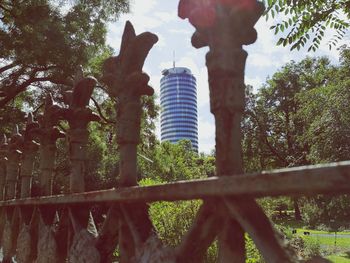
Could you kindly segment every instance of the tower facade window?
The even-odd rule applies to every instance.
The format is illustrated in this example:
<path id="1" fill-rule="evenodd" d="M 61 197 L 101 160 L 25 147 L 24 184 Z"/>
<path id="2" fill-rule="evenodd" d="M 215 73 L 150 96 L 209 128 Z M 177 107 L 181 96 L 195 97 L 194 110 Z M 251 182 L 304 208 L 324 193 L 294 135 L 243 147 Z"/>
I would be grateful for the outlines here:
<path id="1" fill-rule="evenodd" d="M 197 102 L 197 97 L 196 80 L 189 69 L 182 67 L 173 67 L 162 71 L 163 78 L 162 76 L 160 83 L 161 118 L 161 141 L 168 141 L 175 143 L 182 139 L 187 139 L 191 141 L 193 149 L 198 153 L 198 125 Z"/>

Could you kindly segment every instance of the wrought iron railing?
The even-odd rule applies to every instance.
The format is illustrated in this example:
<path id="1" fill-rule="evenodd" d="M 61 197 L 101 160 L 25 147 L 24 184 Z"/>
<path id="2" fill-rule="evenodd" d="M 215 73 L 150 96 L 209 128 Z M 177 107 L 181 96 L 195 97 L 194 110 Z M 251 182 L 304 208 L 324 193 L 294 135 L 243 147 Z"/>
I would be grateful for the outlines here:
<path id="1" fill-rule="evenodd" d="M 218 240 L 218 262 L 245 262 L 245 233 L 249 234 L 267 262 L 299 262 L 292 250 L 286 248 L 285 244 L 255 200 L 259 197 L 287 195 L 310 195 L 322 193 L 347 194 L 350 189 L 350 162 L 285 169 L 255 174 L 243 175 L 240 124 L 244 106 L 244 71 L 247 54 L 241 47 L 256 41 L 256 32 L 253 27 L 264 10 L 262 3 L 255 1 L 198 1 L 180 0 L 178 16 L 189 19 L 196 29 L 192 39 L 193 46 L 197 48 L 210 46 L 206 59 L 209 77 L 211 112 L 215 115 L 216 131 L 216 165 L 217 177 L 200 180 L 186 181 L 146 187 L 137 187 L 137 145 L 140 139 L 141 95 L 152 95 L 153 90 L 148 84 L 149 78 L 142 70 L 144 61 L 149 51 L 157 41 L 157 36 L 148 32 L 136 35 L 130 22 L 126 23 L 119 55 L 105 60 L 103 81 L 108 86 L 110 95 L 118 99 L 117 116 L 117 139 L 120 151 L 120 188 L 85 193 L 84 182 L 88 128 L 89 122 L 99 120 L 87 106 L 96 81 L 90 77 L 84 77 L 80 71 L 76 75 L 74 91 L 66 96 L 70 108 L 61 108 L 54 104 L 51 97 L 47 97 L 44 114 L 37 123 L 30 114 L 23 136 L 17 130 L 8 143 L 6 137 L 0 149 L 0 165 L 1 171 L 0 188 L 4 201 L 0 202 L 0 223 L 1 245 L 4 256 L 3 262 L 10 262 L 14 255 L 17 262 L 86 262 L 112 262 L 115 249 L 119 248 L 120 262 L 201 262 L 207 249 L 214 240 Z M 203 202 L 191 227 L 176 248 L 167 247 L 159 239 L 148 214 L 148 202 L 161 201 L 190 200 L 202 198 Z M 52 185 L 57 139 L 66 136 L 69 141 L 71 167 L 70 182 L 70 194 L 52 196 Z M 39 197 L 30 197 L 33 163 L 38 150 L 40 155 Z M 90 207 L 101 203 L 109 209 L 102 226 L 96 229 Z M 69 132 L 63 135 L 56 126 L 62 118 L 69 122 Z M 35 142 L 33 138 L 39 138 L 40 145 Z M 20 192 L 20 199 L 14 198 Z M 202 15 L 203 9 L 208 16 Z"/>

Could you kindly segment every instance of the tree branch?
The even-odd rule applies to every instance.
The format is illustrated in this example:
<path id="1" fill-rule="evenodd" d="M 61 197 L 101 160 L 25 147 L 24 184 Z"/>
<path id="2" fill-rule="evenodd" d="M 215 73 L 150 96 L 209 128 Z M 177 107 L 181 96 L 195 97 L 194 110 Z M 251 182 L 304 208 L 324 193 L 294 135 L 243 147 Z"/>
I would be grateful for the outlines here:
<path id="1" fill-rule="evenodd" d="M 102 119 L 108 124 L 115 124 L 116 122 L 111 120 L 104 116 L 100 107 L 96 100 L 92 97 L 91 98 L 91 99 L 93 102 L 98 112 L 98 113 L 101 118 Z"/>
<path id="2" fill-rule="evenodd" d="M 10 64 L 0 68 L 0 74 L 16 66 L 18 64 L 14 62 L 12 63 L 10 63 Z"/>
<path id="3" fill-rule="evenodd" d="M 246 111 L 246 113 L 254 119 L 255 119 L 256 122 L 260 131 L 260 133 L 263 138 L 263 140 L 265 144 L 270 150 L 273 155 L 275 155 L 286 167 L 288 164 L 288 163 L 285 158 L 282 157 L 278 152 L 271 144 L 268 139 L 266 135 L 266 133 L 263 129 L 261 124 L 256 115 L 251 111 Z"/>
<path id="4" fill-rule="evenodd" d="M 7 87 L 9 91 L 10 92 L 4 92 L 1 94 L 5 97 L 4 98 L 0 100 L 0 108 L 4 107 L 8 102 L 12 100 L 18 95 L 26 90 L 28 86 L 29 86 L 36 82 L 42 82 L 47 81 L 56 84 L 66 85 L 69 86 L 73 84 L 68 81 L 54 79 L 51 77 L 35 77 L 35 76 L 39 71 L 43 71 L 43 69 L 34 69 L 32 73 L 30 74 L 29 79 L 26 80 L 18 86 L 16 88 L 16 83 L 12 83 L 11 85 Z M 18 80 L 19 76 L 17 79 Z"/>
<path id="5" fill-rule="evenodd" d="M 38 78 L 35 78 L 37 71 L 33 71 L 30 75 L 28 80 L 24 81 L 23 83 L 16 87 L 15 88 L 15 84 L 10 85 L 13 87 L 11 88 L 9 92 L 5 93 L 5 97 L 4 98 L 0 100 L 0 108 L 2 108 L 10 101 L 14 99 L 17 95 L 26 90 L 26 88 L 32 84 Z"/>
<path id="6" fill-rule="evenodd" d="M 0 4 L 0 9 L 2 9 L 7 12 L 12 14 L 11 10 L 6 7 L 2 4 Z"/>

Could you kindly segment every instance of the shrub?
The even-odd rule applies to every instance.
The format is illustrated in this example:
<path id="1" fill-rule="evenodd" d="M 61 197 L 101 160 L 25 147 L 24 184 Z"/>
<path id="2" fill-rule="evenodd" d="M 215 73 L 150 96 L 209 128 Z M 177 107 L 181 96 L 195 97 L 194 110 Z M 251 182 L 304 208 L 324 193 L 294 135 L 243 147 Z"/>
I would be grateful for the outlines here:
<path id="1" fill-rule="evenodd" d="M 320 243 L 318 240 L 310 238 L 311 239 L 306 239 L 304 240 L 305 244 L 304 254 L 304 258 L 309 259 L 307 258 L 311 258 L 314 256 L 320 256 L 321 254 L 321 248 Z"/>

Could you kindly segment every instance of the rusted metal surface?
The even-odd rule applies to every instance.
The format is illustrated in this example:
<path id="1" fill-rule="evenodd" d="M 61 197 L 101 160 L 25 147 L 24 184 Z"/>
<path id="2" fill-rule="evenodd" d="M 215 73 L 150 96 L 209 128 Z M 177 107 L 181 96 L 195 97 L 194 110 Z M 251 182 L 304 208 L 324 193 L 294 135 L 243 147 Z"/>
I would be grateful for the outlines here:
<path id="1" fill-rule="evenodd" d="M 158 36 L 147 31 L 137 36 L 131 23 L 127 21 L 125 26 L 119 55 L 106 60 L 103 67 L 104 73 L 103 79 L 108 87 L 108 91 L 112 97 L 118 99 L 118 105 L 116 105 L 117 119 L 117 139 L 120 149 L 120 186 L 132 186 L 137 184 L 136 171 L 137 166 L 136 162 L 137 156 L 137 146 L 140 141 L 140 128 L 142 109 L 141 100 L 141 96 L 147 95 L 151 95 L 155 92 L 148 84 L 150 78 L 146 73 L 142 72 L 143 65 L 146 58 L 153 45 L 158 41 Z"/>
<path id="2" fill-rule="evenodd" d="M 190 23 L 194 26 L 196 30 L 192 37 L 192 45 L 197 49 L 208 45 L 209 51 L 206 55 L 206 63 L 208 71 L 210 96 L 210 109 L 215 118 L 216 134 L 216 170 L 218 176 L 231 175 L 238 175 L 243 173 L 243 165 L 241 141 L 242 136 L 241 127 L 241 120 L 245 105 L 245 95 L 244 72 L 247 53 L 241 46 L 254 43 L 257 37 L 254 26 L 264 11 L 264 5 L 260 2 L 252 0 L 244 2 L 230 1 L 205 1 L 181 0 L 179 6 L 179 17 L 188 18 Z M 224 220 L 218 234 L 219 260 L 220 263 L 230 262 L 245 263 L 245 250 L 244 245 L 245 241 L 244 232 L 240 224 L 236 223 L 234 217 L 230 217 L 226 208 L 222 207 L 221 212 L 216 214 Z M 256 218 L 267 218 L 261 210 L 252 198 L 250 209 L 255 210 Z M 239 207 L 243 200 L 236 198 L 233 205 Z M 202 15 L 210 13 L 208 17 Z"/>
<path id="3" fill-rule="evenodd" d="M 273 226 L 270 221 L 267 217 L 259 217 L 257 221 L 256 205 L 253 199 L 249 198 L 239 199 L 240 205 L 237 205 L 236 197 L 232 197 L 230 198 L 224 198 L 224 200 L 219 200 L 224 202 L 228 210 L 230 215 L 237 220 L 237 221 L 253 240 L 260 251 L 265 260 L 268 262 L 278 263 L 283 262 L 285 263 L 290 262 L 295 262 L 296 258 L 291 251 L 289 254 L 286 246 L 281 237 L 276 237 L 277 233 L 275 231 Z M 264 213 L 262 208 L 258 207 L 260 210 L 260 214 Z"/>
<path id="4" fill-rule="evenodd" d="M 3 135 L 2 141 L 0 147 L 0 200 L 4 200 L 5 185 L 6 179 L 6 168 L 8 160 L 7 155 L 8 146 L 7 139 L 6 135 Z"/>
<path id="5" fill-rule="evenodd" d="M 7 152 L 8 161 L 6 167 L 6 176 L 5 195 L 5 199 L 11 199 L 15 198 L 17 187 L 17 182 L 19 171 L 19 166 L 20 160 L 22 153 L 19 149 L 23 142 L 23 136 L 19 133 L 18 126 L 16 126 L 12 136 L 11 136 L 8 147 L 8 154 Z"/>
<path id="6" fill-rule="evenodd" d="M 88 125 L 90 121 L 97 121 L 98 117 L 87 107 L 96 81 L 93 77 L 85 77 L 81 68 L 74 77 L 74 89 L 65 96 L 68 108 L 56 106 L 51 96 L 47 97 L 43 116 L 39 116 L 40 127 L 30 114 L 24 136 L 17 131 L 7 145 L 6 140 L 0 147 L 0 187 L 6 189 L 5 198 L 0 188 L 0 234 L 4 257 L 3 262 L 10 262 L 15 253 L 19 262 L 112 262 L 115 249 L 118 245 L 121 263 L 138 262 L 202 262 L 208 247 L 217 237 L 219 250 L 218 262 L 245 262 L 245 232 L 250 235 L 267 262 L 296 262 L 294 255 L 287 249 L 262 209 L 257 204 L 255 198 L 269 196 L 292 195 L 311 195 L 325 193 L 350 193 L 350 161 L 330 164 L 286 169 L 243 175 L 240 122 L 244 106 L 244 71 L 247 52 L 241 47 L 255 42 L 257 36 L 254 26 L 264 10 L 262 3 L 255 0 L 239 1 L 216 1 L 179 0 L 179 16 L 188 19 L 196 30 L 192 38 L 192 45 L 197 48 L 208 46 L 209 50 L 206 57 L 209 79 L 211 112 L 215 115 L 216 129 L 216 163 L 217 177 L 199 180 L 183 181 L 154 186 L 142 187 L 137 186 L 137 146 L 140 140 L 140 126 L 142 110 L 141 95 L 153 95 L 153 90 L 148 84 L 149 76 L 141 71 L 147 55 L 157 40 L 157 36 L 147 31 L 137 36 L 131 23 L 127 22 L 124 31 L 119 55 L 106 60 L 103 66 L 103 81 L 108 87 L 108 92 L 119 102 L 116 106 L 117 118 L 117 140 L 120 152 L 120 173 L 119 188 L 85 193 L 85 165 L 87 161 Z M 148 202 L 185 200 L 202 199 L 203 203 L 191 227 L 176 248 L 167 247 L 158 236 L 148 214 Z M 71 194 L 51 196 L 57 139 L 65 137 L 56 126 L 61 119 L 66 119 L 70 125 L 68 133 L 71 166 L 70 185 Z M 40 138 L 40 197 L 30 198 L 33 162 L 38 145 L 33 141 L 35 134 Z M 104 211 L 109 211 L 98 233 L 92 214 L 92 206 L 102 204 Z M 16 200 L 19 165 L 21 165 L 21 199 Z M 204 18 L 203 13 L 212 15 Z"/>
<path id="7" fill-rule="evenodd" d="M 66 102 L 70 107 L 67 109 L 62 109 L 63 114 L 63 118 L 67 120 L 69 125 L 68 137 L 69 141 L 69 154 L 71 164 L 70 185 L 70 192 L 75 193 L 85 191 L 85 180 L 86 172 L 85 164 L 88 160 L 87 155 L 87 147 L 89 134 L 88 129 L 88 124 L 92 121 L 99 121 L 99 117 L 88 107 L 91 96 L 97 82 L 93 77 L 84 77 L 82 72 L 77 72 L 75 78 L 75 85 L 71 94 L 66 96 Z"/>
<path id="8" fill-rule="evenodd" d="M 91 77 L 85 77 L 80 66 L 75 76 L 73 91 L 66 93 L 66 102 L 70 107 L 67 109 L 62 109 L 63 114 L 63 118 L 67 120 L 69 125 L 68 137 L 69 143 L 69 155 L 71 167 L 70 180 L 70 193 L 77 193 L 85 191 L 86 169 L 85 165 L 88 161 L 87 154 L 87 147 L 89 136 L 88 126 L 91 121 L 99 121 L 99 117 L 88 107 L 91 96 L 97 82 L 95 78 Z M 68 261 L 76 263 L 81 262 L 92 262 L 96 263 L 100 262 L 100 256 L 95 246 L 96 240 L 96 228 L 90 211 L 84 207 L 75 207 L 68 207 L 69 220 L 72 227 L 68 229 L 67 236 L 70 236 L 69 240 L 64 240 L 69 244 L 68 257 Z M 58 248 L 57 254 L 63 254 Z M 86 253 L 83 253 L 85 249 Z"/>
<path id="9" fill-rule="evenodd" d="M 305 166 L 258 173 L 235 176 L 212 177 L 207 179 L 198 180 L 182 181 L 160 185 L 141 187 L 136 186 L 132 187 L 88 192 L 66 195 L 61 195 L 41 197 L 13 200 L 9 200 L 0 202 L 0 206 L 9 206 L 55 205 L 109 202 L 119 202 L 142 201 L 148 202 L 161 201 L 168 201 L 212 198 L 228 195 L 260 197 L 275 196 L 308 195 L 312 195 L 324 193 L 342 194 L 350 192 L 350 161 L 346 161 L 324 165 Z"/>
<path id="10" fill-rule="evenodd" d="M 38 115 L 40 127 L 36 131 L 38 137 L 40 142 L 40 146 L 39 150 L 40 154 L 40 172 L 39 181 L 40 189 L 39 195 L 48 195 L 52 194 L 53 173 L 54 171 L 56 150 L 57 152 L 56 141 L 60 138 L 64 138 L 65 134 L 58 129 L 57 126 L 58 122 L 62 119 L 62 108 L 55 104 L 50 93 L 46 98 L 45 105 L 44 114 L 39 116 Z"/>
<path id="11" fill-rule="evenodd" d="M 178 262 L 202 262 L 206 252 L 208 248 L 215 238 L 220 229 L 222 225 L 222 219 L 217 216 L 220 212 L 220 206 L 217 205 L 217 198 L 211 202 L 206 203 L 206 205 L 202 205 L 199 210 L 195 219 L 192 226 L 182 239 L 180 244 L 176 249 L 176 255 Z"/>
<path id="12" fill-rule="evenodd" d="M 20 194 L 21 198 L 26 198 L 31 196 L 32 176 L 33 167 L 36 154 L 39 148 L 39 144 L 34 140 L 35 129 L 36 131 L 39 127 L 39 123 L 35 122 L 31 113 L 29 113 L 28 116 L 23 138 L 23 142 L 20 149 L 23 153 L 21 162 L 22 162 L 20 175 L 21 181 L 21 187 Z"/>
<path id="13" fill-rule="evenodd" d="M 134 28 L 131 23 L 127 20 L 124 30 L 121 43 L 119 56 L 108 58 L 104 63 L 103 68 L 103 80 L 108 87 L 108 93 L 118 101 L 116 105 L 117 120 L 117 142 L 119 145 L 120 156 L 119 165 L 119 185 L 124 187 L 137 185 L 137 146 L 140 141 L 141 118 L 142 110 L 141 97 L 145 95 L 151 96 L 155 91 L 148 84 L 149 80 L 149 76 L 142 71 L 143 66 L 146 58 L 153 45 L 158 41 L 158 37 L 154 33 L 146 32 L 136 35 Z M 141 246 L 150 236 L 154 231 L 152 224 L 148 216 L 148 208 L 146 204 L 129 204 L 120 214 L 129 216 L 129 221 L 119 220 L 119 240 L 120 262 L 130 262 L 130 259 L 135 257 L 137 246 Z M 137 244 L 135 238 L 140 240 L 140 244 Z M 110 228 L 107 224 L 103 227 Z M 113 224 L 113 220 L 107 220 Z M 103 257 L 108 257 L 108 255 L 103 255 Z"/>

